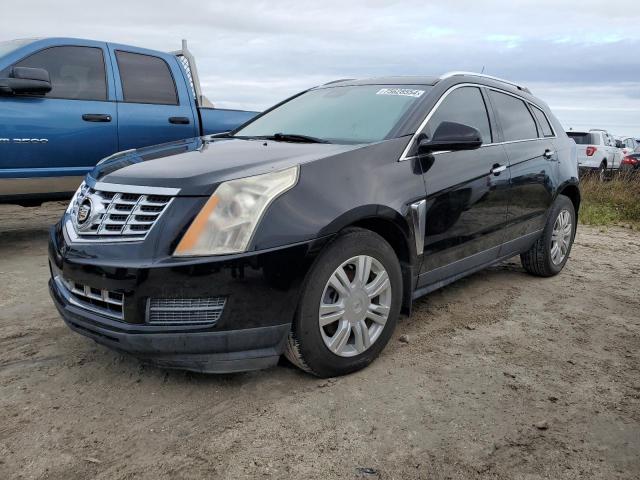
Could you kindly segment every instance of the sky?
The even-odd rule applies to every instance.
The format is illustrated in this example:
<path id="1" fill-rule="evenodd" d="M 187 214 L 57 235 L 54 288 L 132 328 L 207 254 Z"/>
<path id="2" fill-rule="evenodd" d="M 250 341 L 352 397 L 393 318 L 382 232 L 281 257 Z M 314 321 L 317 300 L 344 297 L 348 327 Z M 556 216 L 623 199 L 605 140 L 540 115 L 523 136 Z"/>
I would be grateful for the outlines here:
<path id="1" fill-rule="evenodd" d="M 14 3 L 0 13 L 0 41 L 17 38 L 58 36 L 88 38 L 168 51 L 177 50 L 185 37 L 197 60 L 204 92 L 217 107 L 262 110 L 299 91 L 334 79 L 395 75 L 437 75 L 454 70 L 483 72 L 519 82 L 548 103 L 566 129 L 606 128 L 616 136 L 632 135 L 640 138 L 640 5 L 637 0 L 581 1 L 566 0 L 508 1 L 449 0 L 445 2 L 360 0 L 182 1 L 147 0 L 69 1 L 34 0 Z"/>

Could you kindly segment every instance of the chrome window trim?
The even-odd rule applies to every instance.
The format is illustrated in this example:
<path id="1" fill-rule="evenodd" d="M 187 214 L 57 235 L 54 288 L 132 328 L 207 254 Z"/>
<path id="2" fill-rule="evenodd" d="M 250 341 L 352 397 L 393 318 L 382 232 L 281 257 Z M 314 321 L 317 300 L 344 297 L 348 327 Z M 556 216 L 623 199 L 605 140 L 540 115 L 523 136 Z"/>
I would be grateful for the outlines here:
<path id="1" fill-rule="evenodd" d="M 544 112 L 544 110 L 533 102 L 521 96 L 499 88 L 475 83 L 468 82 L 454 85 L 444 92 L 444 93 L 429 112 L 419 126 L 419 127 L 413 135 L 399 158 L 399 162 L 418 157 L 415 155 L 407 156 L 417 138 L 423 131 L 435 112 L 450 93 L 459 88 L 466 87 L 472 87 L 489 89 L 512 96 L 529 104 L 536 106 Z M 518 143 L 538 140 L 553 139 L 558 137 L 550 121 L 549 122 L 554 133 L 554 137 L 542 137 L 490 143 L 481 145 L 481 148 L 499 145 L 504 145 L 514 143 Z M 447 151 L 432 152 L 435 155 L 449 152 Z"/>

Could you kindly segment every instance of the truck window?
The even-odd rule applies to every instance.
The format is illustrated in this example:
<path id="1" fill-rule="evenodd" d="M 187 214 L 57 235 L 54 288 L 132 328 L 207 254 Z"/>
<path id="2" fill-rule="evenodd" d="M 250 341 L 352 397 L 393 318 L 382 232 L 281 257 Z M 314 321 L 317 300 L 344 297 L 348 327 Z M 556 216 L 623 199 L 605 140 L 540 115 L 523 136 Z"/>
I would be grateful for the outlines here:
<path id="1" fill-rule="evenodd" d="M 429 121 L 428 126 L 431 136 L 433 134 L 441 122 L 445 121 L 459 123 L 467 125 L 477 129 L 481 133 L 483 143 L 492 143 L 492 138 L 488 115 L 482 95 L 479 89 L 475 87 L 463 87 L 455 90 L 450 93 L 434 113 Z"/>
<path id="2" fill-rule="evenodd" d="M 20 67 L 41 68 L 48 71 L 52 85 L 52 90 L 46 94 L 46 98 L 107 101 L 107 88 L 105 66 L 102 49 L 93 47 L 65 46 L 59 46 L 42 50 L 18 62 L 14 66 Z"/>
<path id="3" fill-rule="evenodd" d="M 492 102 L 498 112 L 504 136 L 504 141 L 510 141 L 534 139 L 538 138 L 537 128 L 534 120 L 529 110 L 523 101 L 511 95 L 501 93 L 494 90 L 489 90 L 489 94 Z"/>
<path id="4" fill-rule="evenodd" d="M 600 134 L 596 132 L 586 133 L 588 132 L 575 132 L 569 131 L 571 132 L 567 132 L 567 135 L 574 140 L 576 144 L 583 145 L 601 145 L 600 138 Z"/>
<path id="5" fill-rule="evenodd" d="M 167 105 L 178 105 L 178 99 L 174 80 L 168 65 L 163 59 L 153 56 L 121 51 L 115 51 L 122 84 L 124 101 L 128 103 L 162 104 Z"/>
<path id="6" fill-rule="evenodd" d="M 542 110 L 535 106 L 531 104 L 532 110 L 538 121 L 541 127 L 543 136 L 546 137 L 552 137 L 554 134 L 546 115 Z"/>

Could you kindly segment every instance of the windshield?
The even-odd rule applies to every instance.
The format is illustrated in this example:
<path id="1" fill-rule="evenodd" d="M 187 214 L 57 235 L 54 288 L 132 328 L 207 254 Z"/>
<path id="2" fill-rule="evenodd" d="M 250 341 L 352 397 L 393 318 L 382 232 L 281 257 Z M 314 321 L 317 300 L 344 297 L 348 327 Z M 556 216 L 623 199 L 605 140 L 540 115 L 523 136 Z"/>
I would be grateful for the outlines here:
<path id="1" fill-rule="evenodd" d="M 8 54 L 34 41 L 34 39 L 22 39 L 18 40 L 13 40 L 2 42 L 0 42 L 0 57 Z"/>
<path id="2" fill-rule="evenodd" d="M 239 137 L 272 137 L 277 134 L 305 136 L 334 143 L 370 143 L 385 139 L 405 115 L 424 95 L 432 87 L 422 85 L 416 86 L 398 85 L 363 85 L 353 86 L 322 88 L 311 90 L 291 100 L 269 112 L 235 133 Z"/>

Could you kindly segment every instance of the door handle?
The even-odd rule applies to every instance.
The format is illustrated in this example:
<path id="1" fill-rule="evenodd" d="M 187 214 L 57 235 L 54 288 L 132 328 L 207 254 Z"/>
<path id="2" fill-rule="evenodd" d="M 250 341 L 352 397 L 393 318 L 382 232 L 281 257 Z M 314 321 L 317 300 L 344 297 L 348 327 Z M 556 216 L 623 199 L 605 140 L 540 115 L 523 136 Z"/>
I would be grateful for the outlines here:
<path id="1" fill-rule="evenodd" d="M 500 173 L 506 170 L 507 166 L 505 165 L 494 164 L 490 172 L 496 176 L 500 175 Z"/>
<path id="2" fill-rule="evenodd" d="M 552 159 L 556 152 L 552 150 L 548 149 L 546 149 L 543 155 L 546 159 Z"/>
<path id="3" fill-rule="evenodd" d="M 174 124 L 179 124 L 183 125 L 190 124 L 190 119 L 186 117 L 170 117 L 169 119 L 169 123 Z"/>
<path id="4" fill-rule="evenodd" d="M 112 120 L 112 116 L 107 114 L 83 114 L 82 117 L 83 120 L 89 122 L 111 122 Z"/>

